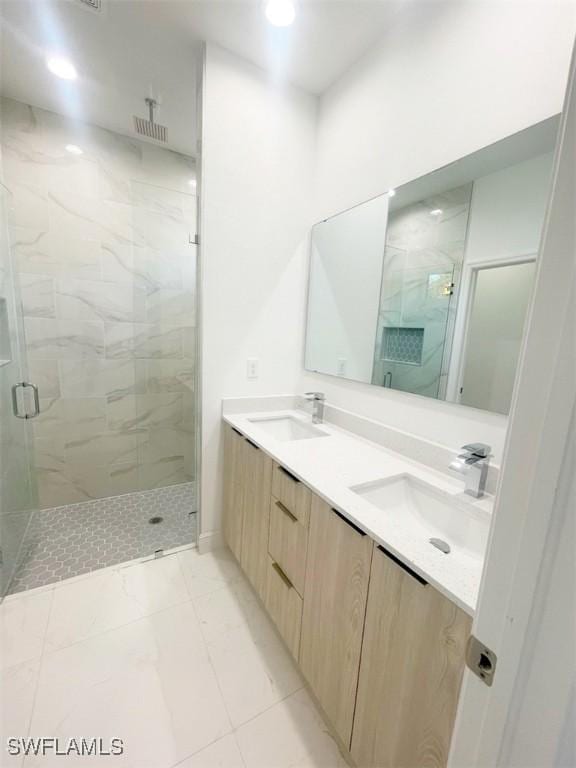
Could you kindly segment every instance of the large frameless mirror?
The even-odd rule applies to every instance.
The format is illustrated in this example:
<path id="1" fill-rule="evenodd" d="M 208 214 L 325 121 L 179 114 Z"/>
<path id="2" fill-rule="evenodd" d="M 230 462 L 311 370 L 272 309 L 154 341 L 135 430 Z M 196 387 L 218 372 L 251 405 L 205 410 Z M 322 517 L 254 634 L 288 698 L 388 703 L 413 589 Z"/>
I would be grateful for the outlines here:
<path id="1" fill-rule="evenodd" d="M 555 116 L 384 194 L 316 224 L 312 231 L 305 369 L 506 414 L 509 410 L 526 316 L 532 290 L 537 254 L 547 205 L 558 120 Z"/>

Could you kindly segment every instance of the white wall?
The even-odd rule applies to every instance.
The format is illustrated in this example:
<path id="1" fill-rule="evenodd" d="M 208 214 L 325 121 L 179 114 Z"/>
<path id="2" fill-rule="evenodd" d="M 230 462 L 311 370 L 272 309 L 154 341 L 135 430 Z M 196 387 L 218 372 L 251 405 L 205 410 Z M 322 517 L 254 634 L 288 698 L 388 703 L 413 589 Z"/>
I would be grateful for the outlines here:
<path id="1" fill-rule="evenodd" d="M 549 195 L 553 157 L 550 153 L 538 156 L 483 177 L 474 182 L 465 259 L 467 263 L 477 264 L 483 261 L 505 260 L 537 253 Z"/>
<path id="2" fill-rule="evenodd" d="M 420 3 L 399 17 L 400 21 L 385 38 L 323 96 L 319 112 L 315 219 L 319 220 L 441 166 L 561 111 L 576 20 L 574 4 L 544 0 L 528 3 L 459 0 L 455 2 Z M 494 445 L 496 458 L 500 459 L 506 426 L 506 417 L 314 374 L 302 374 L 299 390 L 316 389 L 325 391 L 330 402 L 454 447 L 471 440 L 481 440 Z"/>
<path id="3" fill-rule="evenodd" d="M 307 273 L 307 238 L 309 230 L 311 203 L 308 193 L 313 182 L 316 100 L 302 91 L 272 82 L 261 69 L 210 43 L 206 50 L 203 103 L 201 191 L 202 329 L 202 445 L 201 534 L 218 529 L 221 503 L 221 401 L 223 397 L 295 392 L 303 362 L 303 334 Z M 253 382 L 246 378 L 246 358 L 260 358 L 260 377 Z"/>

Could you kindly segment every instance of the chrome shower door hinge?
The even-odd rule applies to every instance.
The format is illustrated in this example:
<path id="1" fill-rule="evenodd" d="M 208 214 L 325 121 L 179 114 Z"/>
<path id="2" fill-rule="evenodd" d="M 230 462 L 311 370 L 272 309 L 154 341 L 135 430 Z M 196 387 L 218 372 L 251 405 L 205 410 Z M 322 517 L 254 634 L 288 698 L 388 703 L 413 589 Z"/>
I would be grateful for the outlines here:
<path id="1" fill-rule="evenodd" d="M 466 663 L 469 669 L 475 674 L 488 686 L 492 686 L 496 669 L 497 659 L 496 654 L 479 641 L 477 638 L 471 635 L 468 641 L 466 651 Z"/>

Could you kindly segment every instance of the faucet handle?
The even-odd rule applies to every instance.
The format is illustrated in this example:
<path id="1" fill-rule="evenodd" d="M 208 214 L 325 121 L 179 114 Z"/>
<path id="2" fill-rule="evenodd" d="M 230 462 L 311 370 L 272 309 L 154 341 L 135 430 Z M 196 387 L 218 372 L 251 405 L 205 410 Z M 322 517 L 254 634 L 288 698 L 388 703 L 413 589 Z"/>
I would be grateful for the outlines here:
<path id="1" fill-rule="evenodd" d="M 472 455 L 482 458 L 488 458 L 491 454 L 491 446 L 486 444 L 480 443 L 471 443 L 473 444 L 468 444 L 462 447 L 462 450 L 466 451 Z"/>

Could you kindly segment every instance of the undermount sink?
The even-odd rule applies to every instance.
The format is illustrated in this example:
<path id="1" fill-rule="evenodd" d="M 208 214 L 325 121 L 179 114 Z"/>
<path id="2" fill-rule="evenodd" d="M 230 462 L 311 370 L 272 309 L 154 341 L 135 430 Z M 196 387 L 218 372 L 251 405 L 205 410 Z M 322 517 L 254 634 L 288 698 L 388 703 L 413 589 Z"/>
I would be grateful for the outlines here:
<path id="1" fill-rule="evenodd" d="M 291 416 L 284 416 L 280 417 L 272 417 L 268 418 L 264 417 L 251 419 L 248 420 L 260 429 L 264 430 L 270 436 L 279 441 L 290 441 L 315 438 L 328 436 L 326 433 L 312 425 Z"/>
<path id="2" fill-rule="evenodd" d="M 484 558 L 489 528 L 489 517 L 487 513 L 421 481 L 410 475 L 405 474 L 389 478 L 375 481 L 350 488 L 356 493 L 372 504 L 389 517 L 391 526 L 401 526 L 406 535 L 424 540 L 449 557 L 460 555 L 477 558 Z"/>

